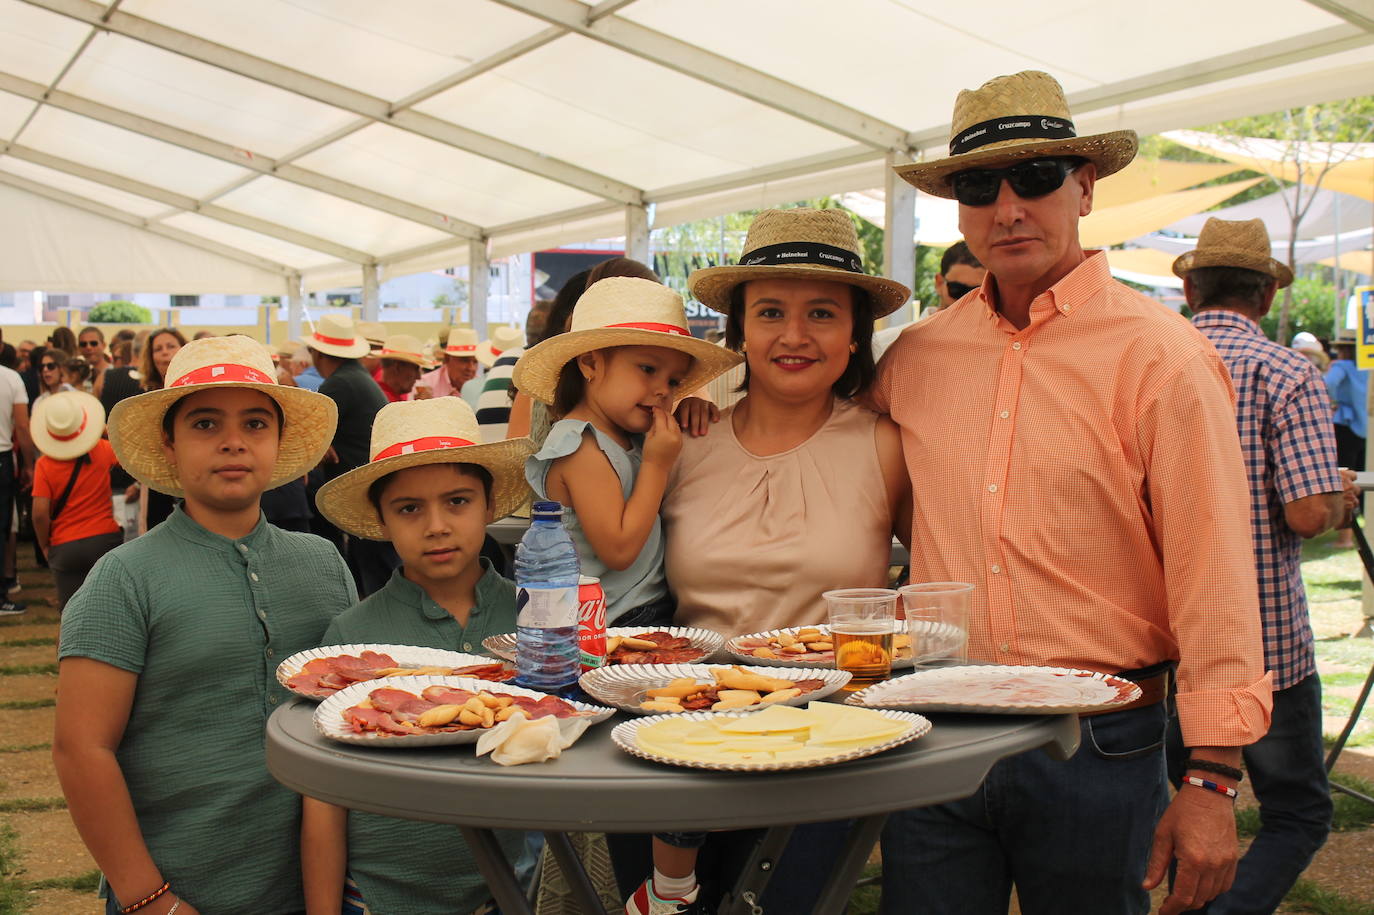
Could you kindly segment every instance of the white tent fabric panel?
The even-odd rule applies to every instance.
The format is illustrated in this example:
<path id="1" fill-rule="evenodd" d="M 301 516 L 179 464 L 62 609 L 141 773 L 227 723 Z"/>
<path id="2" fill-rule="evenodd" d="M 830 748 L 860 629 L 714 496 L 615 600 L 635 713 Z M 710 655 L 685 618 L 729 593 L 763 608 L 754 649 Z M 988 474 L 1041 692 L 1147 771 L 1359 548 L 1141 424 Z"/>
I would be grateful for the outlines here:
<path id="1" fill-rule="evenodd" d="M 47 83 L 55 79 L 90 31 L 89 27 L 62 16 L 29 6 L 16 0 L 0 0 L 0 46 L 4 47 L 3 66 L 5 71 L 32 80 Z"/>
<path id="2" fill-rule="evenodd" d="M 121 191 L 78 177 L 53 170 L 37 164 L 7 156 L 0 159 L 0 170 L 26 178 L 106 205 L 127 214 L 146 219 L 151 219 L 168 211 L 166 205 L 150 199 Z"/>
<path id="3" fill-rule="evenodd" d="M 302 271 L 307 285 L 358 282 L 359 262 L 377 262 L 389 273 L 463 263 L 473 235 L 495 255 L 624 234 L 625 204 L 649 204 L 658 226 L 737 209 L 883 186 L 886 153 L 943 155 L 954 96 L 996 74 L 1032 67 L 1050 70 L 1065 84 L 1081 133 L 1126 126 L 1148 133 L 1368 91 L 1374 31 L 1338 15 L 1340 7 L 1301 0 L 1226 0 L 1159 0 L 1144 14 L 1136 0 L 1070 0 L 1052 7 L 985 0 L 852 0 L 841 7 L 825 0 L 615 0 L 594 6 L 577 0 L 408 0 L 403 4 L 338 0 L 0 0 L 0 172 L 82 199 L 114 218 L 146 219 Z"/>
<path id="4" fill-rule="evenodd" d="M 304 187 L 264 175 L 218 200 L 219 204 L 230 209 L 364 250 L 395 250 L 433 242 L 448 237 L 448 233 L 433 229 Z"/>
<path id="5" fill-rule="evenodd" d="M 755 166 L 780 159 L 833 150 L 850 143 L 843 138 L 701 82 L 578 36 L 567 36 L 417 106 L 418 110 L 467 124 L 477 130 L 533 149 L 547 144 L 551 131 L 560 136 L 558 158 L 640 187 L 656 187 Z"/>
<path id="6" fill-rule="evenodd" d="M 0 185 L 0 211 L 6 214 L 0 225 L 0 290 L 48 289 L 69 292 L 108 292 L 111 288 L 182 294 L 234 293 L 249 294 L 284 288 L 282 277 L 258 268 L 12 188 Z"/>
<path id="7" fill-rule="evenodd" d="M 401 98 L 538 30 L 540 25 L 521 15 L 480 0 L 406 0 L 402 3 L 377 3 L 373 0 L 233 0 L 233 15 L 226 15 L 222 4 L 187 3 L 182 0 L 126 0 L 121 9 L 233 47 L 252 49 L 252 53 L 382 98 Z"/>
<path id="8" fill-rule="evenodd" d="M 188 212 L 182 212 L 162 220 L 164 224 L 183 230 L 299 270 L 305 270 L 335 264 L 336 260 L 330 255 L 196 214 Z M 349 267 L 357 276 L 356 268 Z"/>
<path id="9" fill-rule="evenodd" d="M 204 196 L 225 185 L 251 174 L 248 170 L 49 106 L 42 106 L 19 138 L 23 145 L 75 162 L 193 197 Z"/>
<path id="10" fill-rule="evenodd" d="M 98 35 L 61 82 L 62 90 L 146 117 L 270 156 L 282 155 L 348 123 L 352 118 L 345 112 L 119 35 Z"/>
<path id="11" fill-rule="evenodd" d="M 541 178 L 488 159 L 385 125 L 373 124 L 338 142 L 301 158 L 297 163 L 303 167 L 403 199 L 422 201 L 441 212 L 460 213 L 468 221 L 490 226 L 596 203 L 600 198 L 553 181 Z"/>
<path id="12" fill-rule="evenodd" d="M 1354 230 L 1369 228 L 1374 222 L 1374 202 L 1320 188 L 1303 187 L 1299 205 L 1307 209 L 1299 228 L 1299 239 L 1307 239 L 1348 233 Z M 1231 207 L 1178 220 L 1166 227 L 1168 231 L 1184 235 L 1197 236 L 1209 217 L 1231 220 L 1262 219 L 1273 241 L 1286 240 L 1292 236 L 1289 209 L 1295 199 L 1294 189 L 1290 187 L 1276 193 Z"/>

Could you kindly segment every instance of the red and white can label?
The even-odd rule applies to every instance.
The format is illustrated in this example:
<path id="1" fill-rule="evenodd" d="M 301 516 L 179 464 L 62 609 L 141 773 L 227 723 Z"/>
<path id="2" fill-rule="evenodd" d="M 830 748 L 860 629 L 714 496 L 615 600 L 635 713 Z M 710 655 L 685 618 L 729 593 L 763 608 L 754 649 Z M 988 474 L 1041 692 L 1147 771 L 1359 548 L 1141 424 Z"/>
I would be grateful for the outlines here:
<path id="1" fill-rule="evenodd" d="M 598 578 L 580 576 L 578 591 L 578 633 L 581 668 L 583 672 L 604 666 L 606 653 L 606 606 L 604 592 Z"/>

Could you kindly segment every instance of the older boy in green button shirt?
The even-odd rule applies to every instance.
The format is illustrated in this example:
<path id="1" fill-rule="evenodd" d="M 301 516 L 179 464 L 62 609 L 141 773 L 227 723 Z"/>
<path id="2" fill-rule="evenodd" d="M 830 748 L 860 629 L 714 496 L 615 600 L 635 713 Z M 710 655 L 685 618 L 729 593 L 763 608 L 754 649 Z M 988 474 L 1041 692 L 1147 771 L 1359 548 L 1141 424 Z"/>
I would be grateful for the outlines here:
<path id="1" fill-rule="evenodd" d="M 54 758 L 73 821 L 109 885 L 108 912 L 136 910 L 144 915 L 238 913 L 285 915 L 304 908 L 298 863 L 299 797 L 273 781 L 264 764 L 265 719 L 290 695 L 274 680 L 277 663 L 296 651 L 316 646 L 330 619 L 357 599 L 351 577 L 335 549 L 318 537 L 279 530 L 262 519 L 260 494 L 300 475 L 319 461 L 333 434 L 336 410 L 328 397 L 275 384 L 270 353 L 248 337 L 230 336 L 192 342 L 180 350 L 167 369 L 168 387 L 123 401 L 111 413 L 109 430 L 121 464 L 146 486 L 185 499 L 164 524 L 103 556 L 67 606 L 62 625 Z"/>
<path id="2" fill-rule="evenodd" d="M 471 651 L 487 636 L 515 630 L 515 587 L 479 556 L 488 523 L 517 509 L 529 496 L 522 466 L 534 448 L 527 438 L 483 445 L 473 409 L 459 397 L 391 403 L 377 413 L 372 433 L 369 463 L 326 484 L 317 495 L 317 507 L 334 525 L 356 537 L 391 541 L 403 563 L 383 588 L 335 618 L 325 635 L 324 644 L 385 643 Z M 412 822 L 346 810 L 306 797 L 301 839 L 308 912 L 338 914 L 349 878 L 350 911 L 360 911 L 356 896 L 376 915 L 460 915 L 488 911 L 490 895 L 456 827 Z M 499 833 L 504 850 L 513 860 L 522 847 L 522 833 Z"/>

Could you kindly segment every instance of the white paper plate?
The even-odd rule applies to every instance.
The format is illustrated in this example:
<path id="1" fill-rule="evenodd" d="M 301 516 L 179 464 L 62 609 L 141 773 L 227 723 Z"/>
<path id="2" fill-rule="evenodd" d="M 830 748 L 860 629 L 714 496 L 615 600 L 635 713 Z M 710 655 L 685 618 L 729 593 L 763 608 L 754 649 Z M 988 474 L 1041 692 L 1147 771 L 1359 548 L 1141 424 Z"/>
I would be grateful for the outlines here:
<path id="1" fill-rule="evenodd" d="M 711 670 L 730 669 L 729 665 L 682 664 L 666 665 L 628 665 L 620 664 L 588 671 L 580 676 L 580 685 L 590 695 L 607 704 L 636 715 L 665 714 L 641 709 L 645 690 L 663 686 L 673 679 L 691 677 L 701 682 L 715 682 Z M 746 671 L 774 678 L 798 681 L 805 679 L 819 679 L 825 682 L 820 688 L 774 704 L 797 706 L 831 695 L 849 682 L 851 674 L 846 671 L 823 669 L 802 673 L 783 674 L 775 668 L 745 667 Z M 761 704 L 739 711 L 758 711 L 768 706 Z M 716 715 L 725 713 L 701 710 Z"/>
<path id="2" fill-rule="evenodd" d="M 698 661 L 691 663 L 699 663 L 707 660 L 721 648 L 725 641 L 724 636 L 711 630 L 695 628 L 665 626 L 661 627 L 613 627 L 607 629 L 607 637 L 630 637 L 654 631 L 664 631 L 675 637 L 686 637 L 694 647 L 705 652 Z M 514 662 L 516 651 L 516 633 L 511 632 L 489 637 L 483 640 L 483 647 L 497 657 Z"/>
<path id="3" fill-rule="evenodd" d="M 1072 713 L 1104 710 L 1125 705 L 1140 697 L 1141 691 L 1137 684 L 1115 676 L 1086 670 L 1042 666 L 973 665 L 926 670 L 882 682 L 856 692 L 846 699 L 846 704 L 875 708 L 1003 714 Z"/>
<path id="4" fill-rule="evenodd" d="M 425 746 L 475 744 L 487 729 L 478 729 L 432 734 L 392 735 L 373 732 L 355 733 L 343 717 L 343 712 L 367 698 L 374 689 L 393 688 L 419 695 L 427 687 L 438 685 L 478 692 L 484 690 L 491 693 L 542 698 L 548 694 L 507 684 L 454 676 L 400 676 L 356 683 L 327 698 L 316 708 L 313 719 L 316 730 L 323 736 L 341 742 L 374 746 L 418 747 Z M 616 714 L 614 709 L 568 700 L 562 700 L 580 711 L 593 713 L 587 716 L 592 725 L 606 720 Z"/>
<path id="5" fill-rule="evenodd" d="M 823 659 L 811 659 L 797 660 L 783 657 L 775 658 L 761 658 L 750 653 L 750 649 L 741 646 L 740 641 L 754 639 L 769 639 L 785 633 L 794 635 L 803 628 L 813 628 L 828 636 L 830 629 L 828 625 L 816 625 L 808 627 L 794 627 L 770 630 L 731 637 L 725 644 L 726 651 L 736 659 L 749 664 L 779 667 L 821 669 L 834 669 L 834 656 L 833 651 L 826 653 Z M 911 656 L 909 647 L 904 649 L 893 660 L 892 668 L 903 669 L 913 667 L 915 662 Z"/>
<path id="6" fill-rule="evenodd" d="M 677 766 L 722 771 L 745 772 L 762 772 L 783 771 L 832 765 L 877 754 L 917 739 L 931 730 L 931 721 L 920 715 L 902 711 L 880 710 L 883 716 L 892 720 L 911 723 L 911 728 L 903 734 L 881 743 L 859 748 L 837 749 L 833 754 L 812 759 L 783 761 L 744 761 L 732 763 L 670 757 L 646 751 L 637 745 L 636 736 L 638 729 L 666 719 L 690 721 L 718 720 L 722 717 L 743 717 L 754 712 L 695 712 L 678 715 L 660 715 L 623 722 L 615 727 L 611 736 L 616 746 L 630 755 L 660 763 Z"/>
<path id="7" fill-rule="evenodd" d="M 457 668 L 495 663 L 492 658 L 459 652 L 425 647 L 385 644 L 345 644 L 323 646 L 295 653 L 283 661 L 276 670 L 276 677 L 280 684 L 297 695 L 315 701 L 321 701 L 323 697 L 312 695 L 293 689 L 288 684 L 289 679 L 299 673 L 306 663 L 314 659 L 345 655 L 358 656 L 368 650 L 388 655 L 395 660 L 397 667 L 412 667 L 439 666 Z"/>

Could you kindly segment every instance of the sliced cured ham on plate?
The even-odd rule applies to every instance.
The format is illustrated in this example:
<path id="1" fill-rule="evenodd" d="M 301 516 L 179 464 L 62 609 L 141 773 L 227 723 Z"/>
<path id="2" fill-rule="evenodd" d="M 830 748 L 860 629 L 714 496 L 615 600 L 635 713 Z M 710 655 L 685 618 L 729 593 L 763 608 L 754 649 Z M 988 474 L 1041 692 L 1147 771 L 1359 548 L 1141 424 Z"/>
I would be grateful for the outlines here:
<path id="1" fill-rule="evenodd" d="M 512 678 L 515 673 L 513 668 L 489 657 L 426 647 L 383 644 L 346 644 L 325 646 L 296 653 L 286 659 L 278 666 L 276 674 L 280 684 L 299 696 L 319 701 L 352 684 L 401 675 L 438 674 L 475 677 L 498 682 Z"/>

